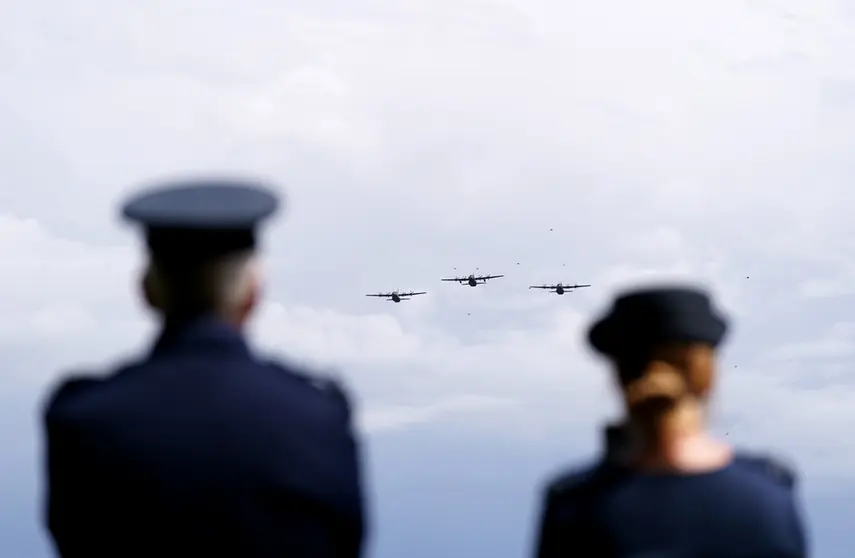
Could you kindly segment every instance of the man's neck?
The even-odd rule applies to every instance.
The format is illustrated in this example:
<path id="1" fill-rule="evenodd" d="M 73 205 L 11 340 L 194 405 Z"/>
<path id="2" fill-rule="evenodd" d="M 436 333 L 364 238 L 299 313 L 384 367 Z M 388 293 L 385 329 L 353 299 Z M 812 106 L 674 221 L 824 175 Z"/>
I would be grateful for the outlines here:
<path id="1" fill-rule="evenodd" d="M 245 324 L 245 320 L 238 319 L 234 316 L 212 311 L 210 312 L 175 312 L 166 314 L 161 316 L 161 320 L 164 327 L 174 327 L 196 322 L 217 322 L 229 325 L 239 331 L 243 330 Z"/>

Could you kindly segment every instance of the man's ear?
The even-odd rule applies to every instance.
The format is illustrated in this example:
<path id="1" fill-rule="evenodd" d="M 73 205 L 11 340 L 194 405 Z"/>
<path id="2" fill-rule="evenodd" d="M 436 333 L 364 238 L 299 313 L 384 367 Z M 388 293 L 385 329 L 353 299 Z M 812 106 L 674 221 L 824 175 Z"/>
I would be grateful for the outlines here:
<path id="1" fill-rule="evenodd" d="M 250 271 L 249 284 L 246 295 L 239 309 L 239 320 L 242 324 L 248 320 L 260 302 L 262 297 L 263 284 L 262 277 L 262 269 L 258 263 L 254 262 Z"/>
<path id="2" fill-rule="evenodd" d="M 248 295 L 245 302 L 245 313 L 247 317 L 254 311 L 261 302 L 263 287 L 261 274 L 261 270 L 256 267 L 252 274 L 252 277 Z"/>
<path id="3" fill-rule="evenodd" d="M 147 305 L 154 310 L 162 310 L 163 301 L 161 296 L 150 266 L 147 266 L 140 278 L 140 288 Z"/>
<path id="4" fill-rule="evenodd" d="M 260 287 L 260 283 L 254 282 L 249 292 L 245 302 L 245 314 L 250 315 L 248 314 L 252 313 L 257 306 L 261 298 Z"/>

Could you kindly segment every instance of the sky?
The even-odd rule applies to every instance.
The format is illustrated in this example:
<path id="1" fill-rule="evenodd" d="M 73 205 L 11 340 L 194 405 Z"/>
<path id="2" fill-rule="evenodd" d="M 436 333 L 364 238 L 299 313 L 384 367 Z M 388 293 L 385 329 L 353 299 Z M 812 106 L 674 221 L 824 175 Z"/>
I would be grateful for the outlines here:
<path id="1" fill-rule="evenodd" d="M 621 411 L 605 366 L 585 346 L 585 329 L 622 287 L 676 279 L 708 286 L 733 322 L 712 414 L 716 432 L 746 450 L 770 452 L 797 466 L 817 557 L 849 557 L 855 548 L 844 518 L 855 515 L 855 369 L 855 239 L 852 149 L 855 139 L 855 11 L 850 4 L 825 0 L 732 1 L 382 0 L 204 1 L 0 0 L 0 283 L 0 443 L 0 554 L 14 558 L 53 556 L 41 523 L 41 442 L 36 413 L 48 387 L 69 371 L 105 373 L 116 360 L 146 348 L 157 326 L 136 295 L 141 259 L 139 234 L 118 222 L 118 206 L 129 192 L 156 179 L 223 173 L 262 177 L 280 186 L 287 209 L 266 233 L 267 299 L 251 329 L 258 349 L 340 377 L 353 393 L 367 449 L 372 518 L 371 558 L 516 557 L 529 553 L 541 484 L 548 475 L 595 457 L 599 429 Z M 441 277 L 477 272 L 507 276 L 474 289 L 438 281 Z M 429 294 L 395 306 L 363 295 L 393 289 L 427 290 Z M 594 285 L 563 297 L 526 288 L 559 281 Z"/>

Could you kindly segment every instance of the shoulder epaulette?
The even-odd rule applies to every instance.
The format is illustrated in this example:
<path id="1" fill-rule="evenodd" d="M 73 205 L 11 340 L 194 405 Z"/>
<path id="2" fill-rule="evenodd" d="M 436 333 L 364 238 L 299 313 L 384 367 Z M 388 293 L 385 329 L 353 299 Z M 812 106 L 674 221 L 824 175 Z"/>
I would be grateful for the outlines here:
<path id="1" fill-rule="evenodd" d="M 593 478 L 599 467 L 595 467 L 578 468 L 559 474 L 546 484 L 546 491 L 549 496 L 553 497 L 567 494 L 582 486 Z"/>
<path id="2" fill-rule="evenodd" d="M 330 375 L 326 375 L 307 370 L 306 368 L 292 365 L 287 365 L 277 361 L 269 360 L 266 364 L 305 383 L 319 391 L 329 393 L 332 395 L 344 394 L 337 380 Z"/>
<path id="3" fill-rule="evenodd" d="M 747 463 L 753 469 L 757 471 L 781 485 L 790 488 L 794 487 L 797 483 L 798 477 L 794 466 L 782 458 L 777 456 L 763 455 L 752 455 L 754 456 L 743 457 L 743 461 Z"/>
<path id="4" fill-rule="evenodd" d="M 351 401 L 340 380 L 331 374 L 321 374 L 311 371 L 302 366 L 288 365 L 276 360 L 267 360 L 267 365 L 305 384 L 309 387 L 326 396 L 337 406 L 344 420 L 350 421 L 353 413 Z"/>
<path id="5" fill-rule="evenodd" d="M 62 380 L 50 391 L 45 404 L 45 412 L 49 413 L 54 409 L 78 395 L 85 392 L 94 385 L 98 384 L 101 380 L 97 377 L 80 374 L 75 374 L 69 376 Z"/>

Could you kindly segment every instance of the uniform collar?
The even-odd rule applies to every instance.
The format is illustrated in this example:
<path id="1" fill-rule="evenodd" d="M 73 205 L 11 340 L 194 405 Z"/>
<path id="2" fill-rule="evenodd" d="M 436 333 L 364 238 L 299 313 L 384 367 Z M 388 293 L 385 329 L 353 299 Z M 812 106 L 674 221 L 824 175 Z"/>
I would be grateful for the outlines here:
<path id="1" fill-rule="evenodd" d="M 192 317 L 173 318 L 167 319 L 153 349 L 153 355 L 179 351 L 201 351 L 219 353 L 241 354 L 249 356 L 250 352 L 243 334 L 234 326 L 219 318 L 212 316 L 196 316 Z"/>
<path id="2" fill-rule="evenodd" d="M 624 459 L 631 449 L 631 434 L 629 425 L 624 423 L 614 423 L 606 426 L 603 431 L 605 459 L 610 462 L 618 462 Z"/>

